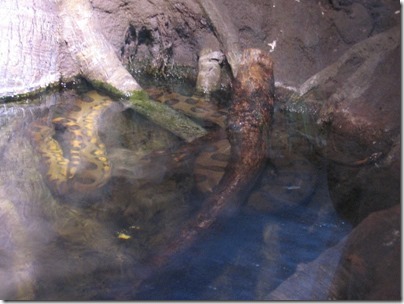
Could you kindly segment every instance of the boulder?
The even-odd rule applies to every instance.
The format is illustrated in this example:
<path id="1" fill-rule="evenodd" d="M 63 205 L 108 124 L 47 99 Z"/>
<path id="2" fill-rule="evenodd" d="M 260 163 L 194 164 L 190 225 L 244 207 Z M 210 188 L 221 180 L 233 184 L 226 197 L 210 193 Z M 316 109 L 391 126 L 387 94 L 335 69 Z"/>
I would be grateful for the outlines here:
<path id="1" fill-rule="evenodd" d="M 319 115 L 319 123 L 331 125 L 332 130 L 339 134 L 343 134 L 351 137 L 356 135 L 356 139 L 365 144 L 373 144 L 375 140 L 382 141 L 396 133 L 400 126 L 400 64 L 400 28 L 396 27 L 367 39 L 355 45 L 334 63 L 310 78 L 300 88 L 300 94 L 312 101 L 316 102 L 320 110 Z"/>
<path id="2" fill-rule="evenodd" d="M 312 108 L 311 112 L 315 114 L 319 127 L 328 133 L 327 145 L 320 147 L 321 153 L 325 158 L 335 160 L 330 163 L 329 170 L 330 193 L 336 208 L 356 225 L 372 212 L 390 207 L 395 203 L 395 198 L 400 195 L 400 175 L 398 171 L 400 160 L 399 152 L 401 119 L 400 114 L 401 105 L 400 90 L 400 27 L 394 27 L 389 30 L 366 39 L 354 45 L 334 63 L 308 79 L 300 88 L 301 100 Z M 382 153 L 382 158 L 375 164 L 354 167 L 341 165 L 339 161 L 351 162 L 365 159 L 374 153 Z M 289 110 L 300 103 L 294 100 L 289 103 Z"/>
<path id="3" fill-rule="evenodd" d="M 311 262 L 303 264 L 299 264 L 296 272 L 266 296 L 265 295 L 264 300 L 277 301 L 291 300 L 310 301 L 321 301 L 328 300 L 328 290 L 333 279 L 333 276 L 338 266 L 338 262 L 341 256 L 341 252 L 346 242 L 346 238 L 344 238 L 336 245 L 326 250 L 315 260 Z"/>
<path id="4" fill-rule="evenodd" d="M 329 297 L 336 300 L 394 300 L 396 301 L 401 299 L 401 262 L 400 258 L 401 254 L 401 207 L 397 204 L 392 208 L 371 214 L 358 226 L 352 231 L 348 238 L 331 287 Z"/>
<path id="5" fill-rule="evenodd" d="M 389 209 L 373 213 L 354 229 L 336 245 L 327 249 L 315 260 L 306 264 L 298 265 L 296 272 L 266 296 L 264 300 L 357 300 L 400 300 L 401 292 L 400 271 L 401 267 L 400 256 L 401 249 L 400 206 L 396 205 Z"/>
<path id="6" fill-rule="evenodd" d="M 334 22 L 341 37 L 344 42 L 348 44 L 352 44 L 367 38 L 370 34 L 373 28 L 373 25 L 371 16 L 367 9 L 362 5 L 358 3 L 354 3 L 346 10 L 341 10 L 335 11 L 333 18 Z M 357 30 L 352 31 L 353 28 Z"/>

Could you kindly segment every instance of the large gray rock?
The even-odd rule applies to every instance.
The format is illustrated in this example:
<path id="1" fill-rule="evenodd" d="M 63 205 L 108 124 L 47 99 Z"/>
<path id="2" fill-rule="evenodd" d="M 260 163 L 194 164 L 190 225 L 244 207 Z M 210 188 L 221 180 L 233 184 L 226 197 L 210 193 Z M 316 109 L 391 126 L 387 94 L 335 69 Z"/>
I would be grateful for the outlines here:
<path id="1" fill-rule="evenodd" d="M 340 10 L 335 12 L 332 18 L 343 41 L 348 44 L 352 44 L 367 38 L 370 34 L 373 28 L 372 19 L 370 14 L 366 8 L 362 5 L 358 3 L 354 3 L 346 10 Z"/>
<path id="2" fill-rule="evenodd" d="M 192 0 L 184 1 L 166 1 L 162 0 L 152 1 L 126 1 L 123 5 L 118 1 L 111 1 L 93 0 L 92 4 L 94 11 L 102 26 L 102 32 L 114 47 L 117 54 L 120 54 L 124 62 L 135 72 L 141 67 L 143 68 L 148 65 L 153 69 L 159 71 L 164 70 L 165 72 L 174 64 L 196 68 L 198 56 L 203 40 L 207 37 L 215 37 L 209 29 L 209 23 L 197 1 Z"/>

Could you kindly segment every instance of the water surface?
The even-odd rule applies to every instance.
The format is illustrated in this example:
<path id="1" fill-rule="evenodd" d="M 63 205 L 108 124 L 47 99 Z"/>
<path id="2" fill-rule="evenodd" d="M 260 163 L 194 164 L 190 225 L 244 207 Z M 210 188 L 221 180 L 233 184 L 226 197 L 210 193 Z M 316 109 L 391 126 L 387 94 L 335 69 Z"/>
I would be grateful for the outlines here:
<path id="1" fill-rule="evenodd" d="M 327 178 L 327 162 L 315 153 L 312 138 L 317 136 L 308 116 L 303 113 L 292 115 L 275 110 L 272 130 L 270 156 L 265 172 L 248 199 L 234 216 L 219 221 L 188 250 L 178 255 L 163 269 L 144 280 L 142 263 L 192 218 L 204 199 L 196 192 L 192 167 L 182 167 L 173 172 L 167 172 L 164 157 L 151 162 L 143 162 L 143 157 L 157 150 L 173 151 L 183 143 L 178 138 L 148 121 L 116 100 L 117 105 L 106 110 L 96 131 L 104 144 L 112 166 L 111 179 L 91 196 L 72 193 L 58 195 L 50 189 L 41 169 L 42 161 L 26 134 L 38 118 L 51 120 L 68 103 L 76 99 L 81 92 L 67 91 L 48 94 L 26 102 L 4 104 L 0 111 L 0 157 L 2 164 L 0 172 L 0 214 L 4 228 L 0 234 L 1 252 L 0 276 L 5 283 L 0 289 L 0 297 L 4 299 L 61 300 L 147 299 L 162 300 L 244 300 L 263 299 L 297 270 L 298 266 L 314 260 L 325 250 L 337 244 L 352 228 L 335 213 L 328 191 Z M 192 94 L 192 89 L 180 87 L 182 94 Z M 63 130 L 56 130 L 61 141 Z M 64 139 L 67 146 L 70 140 Z"/>

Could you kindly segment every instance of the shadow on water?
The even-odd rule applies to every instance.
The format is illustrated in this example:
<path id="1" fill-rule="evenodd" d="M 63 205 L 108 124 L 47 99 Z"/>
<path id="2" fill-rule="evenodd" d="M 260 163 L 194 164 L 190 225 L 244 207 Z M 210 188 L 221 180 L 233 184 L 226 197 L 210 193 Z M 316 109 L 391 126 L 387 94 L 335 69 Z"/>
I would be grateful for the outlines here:
<path id="1" fill-rule="evenodd" d="M 148 257 L 189 220 L 198 208 L 201 199 L 196 195 L 192 167 L 189 163 L 168 173 L 165 158 L 146 161 L 144 156 L 161 149 L 172 151 L 181 144 L 179 139 L 148 121 L 116 101 L 90 122 L 82 120 L 76 113 L 85 113 L 90 117 L 94 113 L 87 103 L 79 104 L 76 100 L 86 98 L 75 92 L 67 91 L 56 94 L 49 94 L 27 104 L 6 104 L 0 112 L 0 155 L 2 162 L 0 190 L 0 214 L 4 227 L 1 233 L 0 274 L 2 282 L 9 282 L 0 288 L 0 297 L 5 299 L 66 300 L 113 300 L 126 299 L 159 300 L 244 300 L 263 299 L 280 284 L 295 272 L 299 264 L 313 261 L 326 249 L 334 245 L 352 229 L 337 216 L 328 193 L 326 162 L 316 157 L 309 141 L 297 132 L 307 132 L 307 118 L 302 129 L 301 119 L 276 111 L 272 134 L 273 138 L 267 168 L 240 211 L 233 217 L 218 222 L 188 250 L 173 258 L 169 265 L 145 281 L 135 290 L 136 283 L 142 278 L 140 261 Z M 62 184 L 63 174 L 49 180 L 49 159 L 58 153 L 52 145 L 44 154 L 26 134 L 32 134 L 33 123 L 42 118 L 46 127 L 56 134 L 50 136 L 61 144 L 60 159 L 51 166 L 61 166 L 64 159 L 74 159 L 75 152 L 72 148 L 81 140 L 82 158 L 98 158 L 81 167 L 77 165 L 78 184 Z M 86 189 L 98 178 L 91 170 L 105 174 L 108 169 L 102 153 L 108 156 L 112 168 L 109 179 L 93 193 L 82 193 L 76 189 Z M 41 128 L 33 136 L 42 136 Z M 56 167 L 52 167 L 52 176 L 56 176 Z"/>

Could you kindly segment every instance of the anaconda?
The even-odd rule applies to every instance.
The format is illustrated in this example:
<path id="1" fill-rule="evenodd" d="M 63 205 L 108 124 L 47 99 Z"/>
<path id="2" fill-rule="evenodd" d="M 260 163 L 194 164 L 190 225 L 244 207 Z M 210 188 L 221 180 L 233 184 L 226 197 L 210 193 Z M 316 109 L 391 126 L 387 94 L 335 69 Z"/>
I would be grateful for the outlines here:
<path id="1" fill-rule="evenodd" d="M 226 132 L 231 146 L 230 157 L 224 174 L 219 183 L 202 203 L 201 207 L 196 216 L 189 221 L 170 242 L 149 261 L 152 269 L 161 267 L 173 256 L 187 248 L 197 239 L 201 232 L 209 229 L 218 218 L 238 209 L 239 205 L 245 200 L 265 166 L 269 145 L 269 135 L 274 99 L 274 88 L 273 65 L 271 58 L 261 50 L 255 49 L 246 49 L 243 54 L 237 76 L 233 81 L 233 95 L 228 117 Z"/>
<path id="2" fill-rule="evenodd" d="M 217 104 L 218 102 L 204 96 L 199 95 L 187 96 L 161 88 L 153 87 L 146 90 L 152 99 L 164 103 L 189 116 L 200 121 L 213 123 L 222 129 L 222 133 L 213 140 L 205 140 L 205 138 L 183 148 L 182 153 L 187 154 L 192 153 L 192 145 L 197 147 L 202 140 L 203 142 L 203 148 L 198 149 L 196 158 L 194 163 L 193 172 L 195 179 L 196 188 L 202 193 L 211 193 L 216 185 L 218 184 L 223 176 L 230 157 L 230 143 L 224 131 L 226 125 L 227 113 L 226 109 L 221 109 Z"/>
<path id="3" fill-rule="evenodd" d="M 107 156 L 105 147 L 98 135 L 98 122 L 103 112 L 110 107 L 113 102 L 108 98 L 99 94 L 95 91 L 91 91 L 79 98 L 67 104 L 59 105 L 57 110 L 59 114 L 49 118 L 45 117 L 33 121 L 28 128 L 28 133 L 32 144 L 42 161 L 42 172 L 50 189 L 57 195 L 64 195 L 71 192 L 89 193 L 105 185 L 111 176 L 111 163 Z M 227 162 L 230 149 L 230 145 L 226 137 L 208 144 L 200 154 L 196 163 L 194 173 L 197 180 L 197 188 L 202 192 L 211 192 L 213 187 L 217 185 L 223 175 Z M 212 122 L 222 127 L 225 125 L 226 113 L 219 110 L 213 103 L 209 103 L 204 97 L 198 96 L 191 97 L 154 88 L 147 91 L 153 99 L 170 104 L 174 108 L 198 119 Z"/>
<path id="4" fill-rule="evenodd" d="M 92 90 L 74 101 L 64 105 L 58 110 L 60 114 L 50 118 L 46 117 L 33 121 L 28 128 L 28 134 L 35 150 L 39 155 L 43 165 L 41 170 L 50 189 L 55 195 L 64 195 L 72 192 L 89 193 L 103 186 L 109 180 L 111 173 L 111 165 L 108 159 L 105 146 L 101 141 L 98 135 L 98 122 L 103 112 L 111 106 L 113 102 L 108 98 Z"/>
<path id="5" fill-rule="evenodd" d="M 224 130 L 227 117 L 227 110 L 217 106 L 220 101 L 195 94 L 191 96 L 182 95 L 165 88 L 152 87 L 145 89 L 152 99 L 164 103 L 193 118 L 213 123 L 222 128 L 222 133 L 212 134 L 210 138 L 206 137 L 188 144 L 175 155 L 175 161 L 183 158 L 196 153 L 193 165 L 193 173 L 197 190 L 208 196 L 218 184 L 223 176 L 230 157 L 230 143 Z M 273 204 L 278 205 L 283 204 L 289 206 L 297 205 L 306 199 L 313 192 L 316 176 L 312 165 L 301 155 L 289 155 L 287 144 L 288 131 L 284 125 L 278 121 L 275 125 L 276 131 L 271 146 L 277 145 L 272 157 L 275 162 L 275 173 L 272 166 L 265 171 L 263 179 L 269 183 L 259 182 L 259 189 L 253 193 L 254 203 L 258 197 L 265 197 L 266 202 L 265 210 L 274 210 Z M 259 202 L 258 210 L 263 210 L 263 204 Z M 296 187 L 289 191 L 291 186 Z M 253 206 L 258 206 L 256 202 Z"/>

